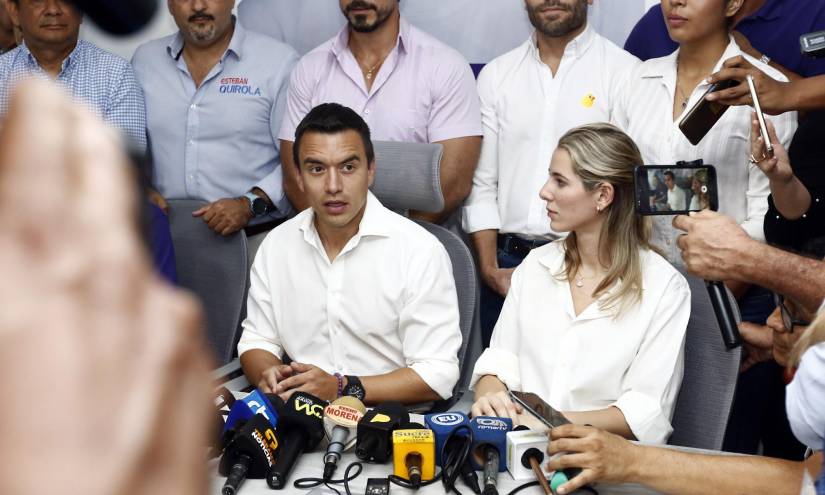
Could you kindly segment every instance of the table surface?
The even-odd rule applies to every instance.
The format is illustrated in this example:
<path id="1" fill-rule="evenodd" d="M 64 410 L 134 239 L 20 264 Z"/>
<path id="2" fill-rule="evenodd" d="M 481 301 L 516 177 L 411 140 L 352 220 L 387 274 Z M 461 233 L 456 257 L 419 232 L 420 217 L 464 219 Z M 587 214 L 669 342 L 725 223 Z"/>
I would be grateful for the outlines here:
<path id="1" fill-rule="evenodd" d="M 307 493 L 311 490 L 294 489 L 293 482 L 297 479 L 308 477 L 320 478 L 323 470 L 323 452 L 317 451 L 301 456 L 289 477 L 288 488 L 279 491 L 271 490 L 264 480 L 247 480 L 239 491 L 239 495 L 272 495 L 276 493 Z M 385 477 L 392 473 L 392 464 L 371 464 L 363 463 L 363 470 L 359 476 L 349 484 L 352 495 L 364 495 L 367 479 Z M 622 495 L 626 494 L 657 495 L 660 493 L 638 485 L 596 485 L 599 495 Z M 518 486 L 527 481 L 514 481 L 508 472 L 499 474 L 498 490 L 501 495 L 505 495 Z M 212 476 L 210 494 L 220 495 L 225 478 L 217 474 L 217 461 L 210 464 Z M 342 478 L 345 469 L 352 462 L 357 460 L 353 452 L 349 451 L 343 455 L 335 474 L 336 479 Z M 445 493 L 442 484 L 439 482 L 422 488 L 418 491 L 423 494 L 438 494 Z M 537 486 L 520 491 L 518 495 L 543 495 L 543 491 Z M 472 495 L 472 491 L 459 480 L 456 487 L 463 495 Z M 390 485 L 390 493 L 414 493 L 411 491 L 396 485 Z M 342 495 L 346 495 L 342 485 L 333 485 Z M 586 494 L 590 492 L 579 491 L 575 494 Z"/>

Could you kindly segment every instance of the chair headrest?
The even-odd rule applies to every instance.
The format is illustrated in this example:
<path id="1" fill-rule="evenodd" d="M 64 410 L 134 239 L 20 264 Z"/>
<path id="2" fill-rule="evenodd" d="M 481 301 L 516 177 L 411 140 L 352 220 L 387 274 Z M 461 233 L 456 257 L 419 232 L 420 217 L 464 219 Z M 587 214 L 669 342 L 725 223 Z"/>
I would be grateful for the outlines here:
<path id="1" fill-rule="evenodd" d="M 440 181 L 440 164 L 444 148 L 439 144 L 430 144 L 378 141 L 373 142 L 376 155 L 376 170 L 375 181 L 371 190 L 384 206 L 393 210 L 415 210 L 427 212 L 439 212 L 443 210 L 444 204 Z"/>

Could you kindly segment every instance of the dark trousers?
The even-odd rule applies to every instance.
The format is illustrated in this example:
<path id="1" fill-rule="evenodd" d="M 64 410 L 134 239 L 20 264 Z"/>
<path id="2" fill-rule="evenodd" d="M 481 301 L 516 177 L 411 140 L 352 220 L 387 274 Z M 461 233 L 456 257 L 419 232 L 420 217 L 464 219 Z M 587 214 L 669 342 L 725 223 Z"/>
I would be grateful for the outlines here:
<path id="1" fill-rule="evenodd" d="M 497 260 L 499 268 L 514 268 L 520 265 L 531 249 L 546 244 L 545 240 L 533 242 L 522 240 L 514 236 L 505 234 L 498 236 Z M 480 305 L 480 319 L 483 349 L 489 348 L 492 333 L 503 306 L 504 298 L 482 282 Z"/>
<path id="2" fill-rule="evenodd" d="M 757 454 L 761 443 L 763 455 L 797 461 L 802 460 L 806 449 L 794 436 L 790 428 L 785 407 L 785 385 L 783 375 L 783 368 L 773 361 L 767 361 L 754 366 L 739 375 L 735 397 L 723 445 L 725 451 L 747 454 Z M 740 301 L 741 320 L 763 325 L 775 306 L 770 292 L 760 287 L 752 287 Z"/>

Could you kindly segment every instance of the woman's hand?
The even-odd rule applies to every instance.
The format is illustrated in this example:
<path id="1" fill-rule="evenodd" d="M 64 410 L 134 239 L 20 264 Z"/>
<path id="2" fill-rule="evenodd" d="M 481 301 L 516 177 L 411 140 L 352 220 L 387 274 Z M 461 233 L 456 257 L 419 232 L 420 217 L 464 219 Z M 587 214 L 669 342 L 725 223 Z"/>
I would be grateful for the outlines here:
<path id="1" fill-rule="evenodd" d="M 484 416 L 488 416 L 506 418 L 512 418 L 514 425 L 518 424 L 519 415 L 523 412 L 522 407 L 512 401 L 506 390 L 486 393 L 477 398 L 471 409 L 471 414 L 473 417 Z"/>
<path id="2" fill-rule="evenodd" d="M 759 124 L 755 111 L 752 115 L 751 142 L 751 157 L 755 163 L 769 179 L 773 183 L 778 183 L 783 184 L 788 182 L 793 179 L 794 175 L 788 155 L 782 144 L 777 136 L 775 128 L 773 124 L 769 119 L 765 119 L 768 135 L 773 148 L 773 154 L 769 153 L 762 137 Z"/>

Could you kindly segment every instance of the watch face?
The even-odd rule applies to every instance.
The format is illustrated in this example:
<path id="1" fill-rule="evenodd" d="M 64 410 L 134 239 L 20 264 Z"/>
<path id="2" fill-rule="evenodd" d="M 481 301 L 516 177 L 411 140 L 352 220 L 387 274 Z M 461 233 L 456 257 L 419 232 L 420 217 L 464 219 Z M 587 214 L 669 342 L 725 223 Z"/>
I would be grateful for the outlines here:
<path id="1" fill-rule="evenodd" d="M 253 213 L 257 216 L 265 214 L 267 211 L 267 206 L 265 200 L 261 198 L 257 198 L 252 202 L 251 206 Z"/>

